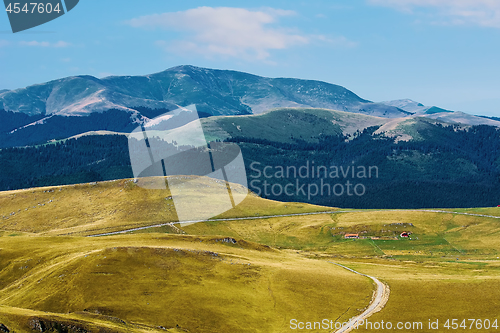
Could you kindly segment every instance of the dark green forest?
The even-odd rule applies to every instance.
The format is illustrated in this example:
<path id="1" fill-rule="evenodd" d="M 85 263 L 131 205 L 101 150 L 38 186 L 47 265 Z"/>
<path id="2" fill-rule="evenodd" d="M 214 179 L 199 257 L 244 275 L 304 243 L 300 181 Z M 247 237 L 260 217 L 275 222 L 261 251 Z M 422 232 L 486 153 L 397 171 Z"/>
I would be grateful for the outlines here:
<path id="1" fill-rule="evenodd" d="M 318 195 L 310 197 L 301 193 L 291 198 L 285 194 L 275 196 L 270 190 L 264 197 L 285 201 L 299 201 L 337 207 L 354 208 L 397 208 L 474 207 L 495 206 L 500 204 L 500 136 L 496 128 L 488 126 L 475 126 L 468 130 L 464 130 L 451 126 L 442 126 L 437 124 L 437 131 L 425 134 L 432 138 L 427 140 L 394 143 L 393 139 L 372 133 L 378 128 L 370 128 L 359 134 L 353 140 L 347 141 L 342 137 L 318 137 L 318 143 L 309 143 L 297 140 L 295 144 L 286 144 L 257 139 L 233 138 L 229 141 L 237 142 L 242 150 L 249 178 L 257 173 L 249 167 L 254 162 L 261 162 L 260 170 L 265 166 L 293 166 L 298 169 L 307 162 L 320 166 L 376 166 L 379 171 L 378 177 L 363 179 L 341 176 L 337 179 L 323 179 L 333 186 L 338 183 L 343 184 L 348 180 L 353 184 L 362 183 L 366 189 L 364 196 L 348 195 Z M 285 185 L 295 181 L 300 177 L 280 179 L 273 177 L 267 182 Z M 300 183 L 316 184 L 320 187 L 320 179 L 299 179 Z M 255 186 L 262 191 L 262 184 L 265 179 L 263 175 L 259 178 L 261 186 Z M 250 189 L 258 192 L 256 188 L 249 185 Z"/>
<path id="2" fill-rule="evenodd" d="M 393 139 L 374 134 L 376 128 L 369 128 L 349 139 L 339 136 L 321 136 L 313 143 L 295 139 L 293 143 L 279 143 L 261 139 L 237 137 L 227 140 L 239 144 L 243 154 L 248 176 L 250 189 L 257 193 L 260 186 L 250 186 L 250 182 L 255 180 L 285 186 L 298 180 L 303 184 L 320 184 L 322 178 L 281 178 L 273 177 L 269 179 L 262 174 L 256 179 L 257 173 L 251 168 L 252 162 L 258 162 L 261 170 L 265 165 L 274 169 L 280 166 L 299 168 L 307 163 L 327 167 L 363 167 L 377 166 L 379 177 L 353 179 L 350 174 L 345 177 L 322 179 L 333 186 L 338 183 L 345 184 L 348 180 L 353 184 L 362 183 L 365 189 L 364 195 L 304 195 L 299 192 L 292 196 L 284 195 L 261 195 L 268 198 L 286 201 L 300 201 L 337 207 L 354 208 L 391 208 L 472 207 L 495 206 L 500 204 L 500 135 L 496 128 L 488 126 L 477 126 L 464 130 L 457 127 L 436 125 L 432 132 L 426 134 L 427 140 L 394 143 Z M 127 136 L 118 135 L 88 136 L 34 147 L 18 148 L 8 148 L 0 150 L 0 190 L 7 190 L 42 186 L 80 183 L 133 177 L 129 157 Z"/>
<path id="3" fill-rule="evenodd" d="M 46 142 L 55 139 L 63 139 L 87 132 L 101 130 L 128 133 L 135 129 L 139 125 L 134 122 L 133 111 L 128 111 L 111 109 L 101 113 L 92 113 L 84 117 L 71 117 L 56 115 L 36 115 L 30 116 L 23 113 L 0 110 L 0 148 L 6 148 L 16 146 L 20 146 L 33 145 Z M 140 106 L 131 108 L 137 111 L 139 115 L 152 119 L 172 110 L 166 109 L 152 109 Z M 198 111 L 198 116 L 201 118 L 212 116 L 209 114 Z"/>
<path id="4" fill-rule="evenodd" d="M 116 135 L 108 135 L 106 136 L 85 136 L 78 139 L 71 139 L 57 143 L 25 148 L 9 148 L 0 150 L 0 190 L 7 190 L 54 185 L 60 185 L 99 181 L 133 177 L 130 162 L 126 136 Z"/>

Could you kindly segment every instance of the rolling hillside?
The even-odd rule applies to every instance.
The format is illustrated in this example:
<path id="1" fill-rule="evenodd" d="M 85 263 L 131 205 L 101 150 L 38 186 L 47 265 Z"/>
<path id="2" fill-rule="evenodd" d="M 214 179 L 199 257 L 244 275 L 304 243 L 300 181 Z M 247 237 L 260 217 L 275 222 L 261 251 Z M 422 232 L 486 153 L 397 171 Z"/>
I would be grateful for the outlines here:
<path id="1" fill-rule="evenodd" d="M 332 264 L 339 263 L 379 278 L 389 285 L 391 291 L 387 305 L 369 320 L 398 322 L 403 314 L 406 321 L 427 323 L 428 318 L 444 322 L 451 316 L 479 316 L 498 323 L 498 282 L 500 246 L 498 236 L 500 230 L 496 208 L 481 211 L 484 216 L 464 215 L 462 210 L 440 211 L 432 210 L 326 211 L 326 207 L 274 202 L 250 195 L 239 207 L 220 216 L 228 220 L 215 220 L 183 226 L 168 225 L 106 237 L 81 237 L 109 230 L 125 230 L 136 225 L 154 226 L 160 217 L 164 222 L 176 221 L 167 197 L 168 192 L 145 190 L 129 179 L 111 182 L 5 192 L 0 193 L 0 329 L 10 332 L 172 332 L 289 332 L 291 320 L 343 322 L 363 311 L 370 302 L 374 288 L 370 280 Z M 195 195 L 199 186 L 210 188 L 210 180 L 200 179 L 188 195 Z M 345 239 L 344 234 L 356 232 L 361 239 Z M 283 215 L 318 211 L 317 215 L 287 216 Z M 403 230 L 412 233 L 408 239 L 399 236 Z M 468 297 L 459 297 L 465 289 Z"/>
<path id="2" fill-rule="evenodd" d="M 351 136 L 373 126 L 379 126 L 390 121 L 385 118 L 325 109 L 288 108 L 272 109 L 264 114 L 233 117 L 211 117 L 202 120 L 203 127 L 208 140 L 223 140 L 235 138 L 260 139 L 276 142 L 293 143 L 297 140 L 303 140 L 307 142 L 318 142 L 318 138 L 332 136 Z"/>
<path id="3" fill-rule="evenodd" d="M 36 188 L 16 191 L 0 192 L 0 229 L 32 234 L 55 235 L 90 235 L 149 225 L 154 222 L 159 223 L 177 222 L 177 217 L 171 195 L 168 190 L 147 190 L 148 183 L 155 180 L 142 179 L 135 181 L 131 179 L 113 181 L 63 186 Z M 243 202 L 232 210 L 224 215 L 225 218 L 234 217 L 285 214 L 324 211 L 330 208 L 299 203 L 280 203 L 258 197 L 250 193 Z M 218 184 L 210 178 L 199 178 L 187 190 L 193 197 L 205 191 Z M 239 187 L 238 191 L 244 194 L 248 192 L 247 188 Z"/>
<path id="4" fill-rule="evenodd" d="M 274 249 L 262 244 L 232 238 L 190 235 L 173 225 L 164 227 L 161 233 L 89 238 L 80 236 L 162 222 L 176 221 L 172 201 L 165 200 L 169 191 L 147 191 L 130 180 L 1 193 L 0 254 L 0 324 L 16 332 L 47 331 L 68 332 L 211 332 L 232 330 L 240 332 L 286 332 L 286 322 L 299 315 L 347 318 L 358 313 L 370 300 L 371 284 L 363 277 L 350 276 L 349 272 L 328 263 L 305 258 L 298 254 Z M 283 204 L 250 196 L 236 210 L 225 213 L 225 217 L 258 216 L 274 214 L 316 212 L 326 208 L 299 204 Z M 212 187 L 211 181 L 201 179 L 190 192 L 195 195 L 200 187 Z M 349 293 L 351 307 L 346 309 L 341 299 Z M 6 216 L 5 211 L 23 208 Z"/>
<path id="5" fill-rule="evenodd" d="M 15 258 L 15 264 L 1 259 L 0 323 L 22 331 L 29 331 L 37 324 L 61 329 L 62 324 L 72 332 L 97 332 L 99 327 L 107 328 L 109 332 L 158 332 L 166 329 L 170 332 L 213 332 L 233 330 L 240 332 L 284 332 L 290 319 L 299 316 L 343 316 L 347 319 L 365 305 L 370 298 L 371 286 L 369 282 L 329 263 L 304 258 L 299 255 L 274 250 L 238 239 L 236 248 L 220 242 L 221 238 L 191 236 L 175 237 L 164 235 L 141 235 L 102 239 L 83 239 L 30 237 L 30 246 L 15 248 L 25 237 L 10 237 L 2 243 L 2 250 L 8 258 Z M 341 300 L 348 293 L 353 309 L 346 309 Z M 52 243 L 50 250 L 45 247 Z"/>

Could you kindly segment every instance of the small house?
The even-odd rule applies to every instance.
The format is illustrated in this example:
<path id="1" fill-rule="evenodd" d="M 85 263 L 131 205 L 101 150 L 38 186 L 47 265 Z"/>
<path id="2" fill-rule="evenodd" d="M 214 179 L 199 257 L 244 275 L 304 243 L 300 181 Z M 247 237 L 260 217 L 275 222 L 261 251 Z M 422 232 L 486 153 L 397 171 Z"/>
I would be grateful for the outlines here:
<path id="1" fill-rule="evenodd" d="M 409 238 L 410 234 L 411 233 L 406 232 L 402 232 L 400 235 L 400 237 L 405 238 Z"/>
<path id="2" fill-rule="evenodd" d="M 357 239 L 359 238 L 359 234 L 345 234 L 344 238 L 347 239 Z"/>

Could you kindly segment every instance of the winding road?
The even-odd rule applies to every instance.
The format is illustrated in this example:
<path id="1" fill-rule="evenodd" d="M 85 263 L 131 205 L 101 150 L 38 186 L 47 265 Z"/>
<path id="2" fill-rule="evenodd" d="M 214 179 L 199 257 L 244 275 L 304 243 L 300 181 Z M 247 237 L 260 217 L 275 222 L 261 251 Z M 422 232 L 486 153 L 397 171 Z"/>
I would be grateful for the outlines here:
<path id="1" fill-rule="evenodd" d="M 359 275 L 364 276 L 370 279 L 376 284 L 377 288 L 369 305 L 365 311 L 359 315 L 350 319 L 344 326 L 333 333 L 347 333 L 363 325 L 364 320 L 384 308 L 389 298 L 390 291 L 389 286 L 383 283 L 375 277 L 360 273 L 352 269 L 337 263 L 329 262 Z M 135 231 L 177 224 L 181 225 L 201 222 L 214 221 L 228 221 L 249 220 L 264 219 L 280 217 L 306 216 L 311 215 L 334 214 L 346 213 L 367 212 L 363 210 L 339 210 L 335 211 L 323 211 L 319 212 L 303 213 L 276 215 L 260 216 L 232 218 L 187 221 L 177 222 L 171 222 L 158 224 L 112 232 L 90 235 L 86 237 L 94 237 L 115 235 L 127 233 Z M 408 210 L 395 209 L 391 210 L 374 210 L 374 212 L 379 211 L 393 211 L 441 213 L 472 216 L 488 218 L 500 219 L 500 216 L 486 215 L 482 214 L 458 212 L 442 210 L 422 209 Z"/>
<path id="2" fill-rule="evenodd" d="M 126 233 L 134 231 L 143 230 L 151 228 L 156 228 L 170 225 L 174 224 L 178 224 L 182 226 L 184 224 L 190 224 L 204 222 L 230 221 L 245 220 L 251 220 L 272 218 L 279 217 L 307 216 L 308 215 L 318 215 L 327 214 L 340 213 L 341 211 L 328 211 L 324 212 L 301 213 L 280 215 L 260 216 L 248 217 L 232 218 L 214 219 L 196 220 L 176 222 L 171 222 L 153 225 L 123 230 L 120 231 L 97 234 L 86 236 L 89 237 L 94 237 L 114 235 Z M 343 212 L 349 212 L 347 211 L 342 211 Z"/>
<path id="3" fill-rule="evenodd" d="M 377 286 L 377 289 L 371 302 L 367 309 L 361 314 L 357 316 L 350 319 L 347 324 L 334 333 L 346 333 L 362 325 L 364 320 L 369 317 L 373 314 L 379 311 L 384 307 L 388 300 L 390 291 L 388 286 L 377 279 L 377 278 L 360 273 L 354 270 L 340 264 L 332 262 L 328 262 L 338 266 L 339 266 L 356 274 L 367 277 L 374 281 Z"/>
<path id="4" fill-rule="evenodd" d="M 305 216 L 312 215 L 335 214 L 346 213 L 367 212 L 364 210 L 338 210 L 336 211 L 327 211 L 306 213 L 302 213 L 278 215 L 259 216 L 247 217 L 234 218 L 212 219 L 198 220 L 175 222 L 170 222 L 128 229 L 119 231 L 96 234 L 87 236 L 88 237 L 95 237 L 116 235 L 142 230 L 161 227 L 176 224 L 182 225 L 185 224 L 189 224 L 212 221 L 227 221 L 250 220 L 263 219 L 280 217 L 284 217 Z M 500 216 L 485 215 L 481 214 L 468 213 L 440 210 L 404 210 L 398 209 L 392 210 L 374 210 L 371 212 L 388 211 L 422 212 L 441 213 L 464 215 L 482 217 L 500 219 Z"/>

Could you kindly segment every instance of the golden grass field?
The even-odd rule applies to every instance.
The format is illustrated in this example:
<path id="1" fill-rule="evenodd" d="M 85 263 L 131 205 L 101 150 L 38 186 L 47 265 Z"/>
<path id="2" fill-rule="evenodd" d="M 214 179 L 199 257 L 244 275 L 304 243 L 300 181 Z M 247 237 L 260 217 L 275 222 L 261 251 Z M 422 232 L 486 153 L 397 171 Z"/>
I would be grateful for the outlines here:
<path id="1" fill-rule="evenodd" d="M 251 194 L 237 207 L 217 217 L 228 219 L 174 227 L 170 225 L 111 236 L 91 237 L 86 236 L 176 221 L 175 209 L 168 190 L 146 190 L 130 179 L 108 182 L 23 190 L 0 193 L 0 322 L 12 332 L 293 332 L 290 326 L 290 319 L 306 322 L 327 319 L 341 322 L 361 313 L 369 305 L 375 287 L 368 278 L 354 274 L 329 262 L 339 263 L 387 283 L 392 291 L 384 309 L 370 317 L 370 321 L 421 321 L 426 325 L 429 319 L 444 322 L 448 319 L 500 319 L 500 219 L 454 213 L 463 212 L 495 216 L 500 215 L 496 208 L 463 210 L 451 210 L 446 213 L 414 210 L 358 211 L 341 210 L 298 203 L 281 203 L 263 199 Z M 186 194 L 195 197 L 210 186 L 210 180 L 200 178 Z M 318 215 L 275 217 L 241 220 L 231 218 L 283 215 L 308 212 L 326 212 Z M 360 233 L 361 239 L 343 239 L 344 233 Z M 410 239 L 402 239 L 399 235 L 403 231 L 412 232 Z M 306 332 L 328 332 L 332 330 L 317 329 Z M 428 332 L 424 330 L 406 330 L 410 332 Z M 437 332 L 448 332 L 442 327 Z"/>

